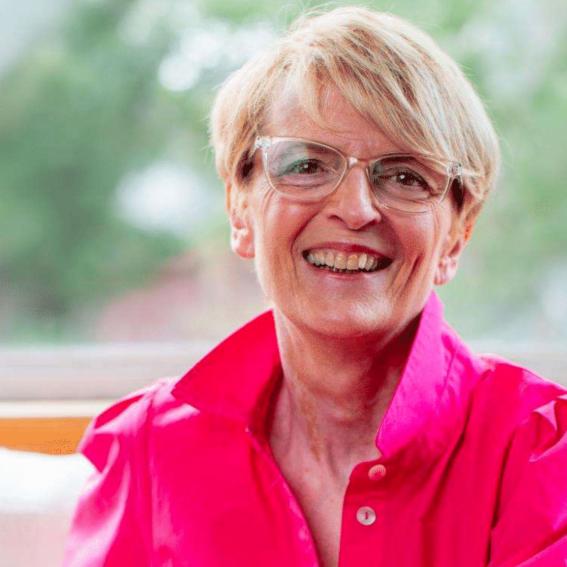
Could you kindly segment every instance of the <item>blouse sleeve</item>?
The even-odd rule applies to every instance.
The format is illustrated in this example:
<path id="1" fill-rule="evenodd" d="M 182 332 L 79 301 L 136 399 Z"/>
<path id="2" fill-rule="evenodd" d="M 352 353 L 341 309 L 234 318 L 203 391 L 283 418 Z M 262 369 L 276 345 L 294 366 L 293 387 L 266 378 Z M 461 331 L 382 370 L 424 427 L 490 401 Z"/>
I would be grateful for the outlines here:
<path id="1" fill-rule="evenodd" d="M 149 500 L 146 469 L 138 465 L 143 462 L 147 444 L 145 432 L 151 397 L 149 388 L 135 393 L 117 402 L 93 420 L 87 429 L 78 449 L 91 461 L 95 469 L 88 480 L 78 502 L 67 539 L 63 567 L 109 567 L 131 565 L 142 567 L 149 564 L 147 553 L 150 535 L 150 522 L 147 508 Z"/>
<path id="2" fill-rule="evenodd" d="M 518 429 L 511 443 L 502 480 L 499 505 L 491 537 L 491 556 L 490 567 L 567 567 L 567 393 L 533 412 Z"/>

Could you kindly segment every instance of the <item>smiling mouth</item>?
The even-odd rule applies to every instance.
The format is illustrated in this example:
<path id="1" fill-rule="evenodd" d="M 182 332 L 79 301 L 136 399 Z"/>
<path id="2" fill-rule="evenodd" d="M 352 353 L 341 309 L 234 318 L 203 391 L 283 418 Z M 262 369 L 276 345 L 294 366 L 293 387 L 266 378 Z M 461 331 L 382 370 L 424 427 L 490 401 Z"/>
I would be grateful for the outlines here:
<path id="1" fill-rule="evenodd" d="M 348 253 L 327 249 L 305 250 L 302 255 L 308 263 L 317 268 L 337 273 L 353 274 L 358 273 L 371 273 L 383 270 L 390 266 L 393 261 L 392 259 L 384 256 L 367 253 Z"/>

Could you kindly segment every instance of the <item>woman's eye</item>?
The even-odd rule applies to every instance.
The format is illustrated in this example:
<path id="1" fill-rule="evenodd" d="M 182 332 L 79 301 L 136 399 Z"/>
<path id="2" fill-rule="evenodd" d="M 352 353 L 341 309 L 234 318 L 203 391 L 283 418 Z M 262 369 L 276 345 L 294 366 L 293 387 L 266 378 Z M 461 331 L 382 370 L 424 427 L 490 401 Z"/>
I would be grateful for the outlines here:
<path id="1" fill-rule="evenodd" d="M 400 171 L 391 175 L 393 181 L 402 185 L 429 189 L 429 185 L 422 177 L 415 173 L 411 171 Z"/>
<path id="2" fill-rule="evenodd" d="M 418 173 L 410 169 L 392 168 L 388 168 L 375 172 L 374 177 L 375 184 L 380 185 L 384 185 L 393 190 L 409 192 L 432 192 L 431 185 L 425 178 Z"/>
<path id="3" fill-rule="evenodd" d="M 413 201 L 426 200 L 434 196 L 436 192 L 436 183 L 430 179 L 431 175 L 423 175 L 415 169 L 403 163 L 382 164 L 378 163 L 373 171 L 373 180 L 376 190 L 394 199 L 409 200 Z"/>
<path id="4" fill-rule="evenodd" d="M 325 169 L 319 161 L 310 159 L 308 160 L 298 160 L 286 166 L 283 171 L 281 175 L 292 174 L 315 174 L 323 172 Z"/>

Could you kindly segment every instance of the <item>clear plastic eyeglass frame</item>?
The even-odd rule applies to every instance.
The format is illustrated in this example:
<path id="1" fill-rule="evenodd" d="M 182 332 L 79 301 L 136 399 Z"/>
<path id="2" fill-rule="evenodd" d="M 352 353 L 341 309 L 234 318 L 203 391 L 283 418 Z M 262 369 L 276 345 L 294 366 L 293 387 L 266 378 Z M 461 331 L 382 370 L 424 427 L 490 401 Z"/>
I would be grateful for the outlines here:
<path id="1" fill-rule="evenodd" d="M 442 160 L 429 154 L 395 153 L 384 154 L 374 158 L 365 160 L 352 156 L 348 156 L 335 147 L 319 142 L 307 139 L 292 137 L 279 137 L 257 136 L 254 145 L 254 151 L 261 149 L 265 176 L 270 186 L 276 191 L 294 199 L 307 202 L 315 202 L 323 199 L 332 194 L 340 185 L 351 169 L 356 166 L 360 166 L 364 168 L 370 187 L 374 188 L 371 178 L 370 170 L 377 163 L 385 159 L 406 158 L 411 158 L 417 161 L 425 161 L 436 165 L 435 174 L 444 178 L 439 184 L 441 188 L 433 198 L 422 201 L 406 200 L 400 199 L 394 205 L 381 199 L 380 194 L 375 191 L 371 192 L 380 206 L 410 214 L 421 214 L 430 211 L 432 206 L 437 206 L 443 201 L 453 181 L 457 180 L 462 183 L 463 168 L 459 162 Z M 298 142 L 312 145 L 332 152 L 340 159 L 341 168 L 332 184 L 328 184 L 324 189 L 314 193 L 307 191 L 302 196 L 301 191 L 291 194 L 283 189 L 270 176 L 270 148 L 281 142 Z"/>

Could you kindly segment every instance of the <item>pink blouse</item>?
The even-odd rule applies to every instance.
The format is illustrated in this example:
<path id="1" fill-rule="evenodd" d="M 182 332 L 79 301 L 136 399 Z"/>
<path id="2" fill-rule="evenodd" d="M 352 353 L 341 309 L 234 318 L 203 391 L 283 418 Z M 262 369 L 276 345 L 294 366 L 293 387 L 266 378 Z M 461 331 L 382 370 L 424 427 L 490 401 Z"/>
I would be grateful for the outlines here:
<path id="1" fill-rule="evenodd" d="M 403 567 L 566 567 L 567 555 L 567 390 L 501 358 L 473 355 L 443 319 L 441 302 L 433 292 L 424 310 L 401 380 L 375 439 L 382 458 L 354 466 L 344 495 L 340 547 L 340 566 Z M 163 380 L 116 403 L 92 421 L 79 448 L 96 468 L 78 503 L 67 544 L 65 566 L 286 567 L 317 567 L 316 549 L 302 510 L 274 461 L 265 434 L 265 418 L 270 396 L 282 375 L 272 314 L 268 311 L 232 335 L 177 381 Z"/>

